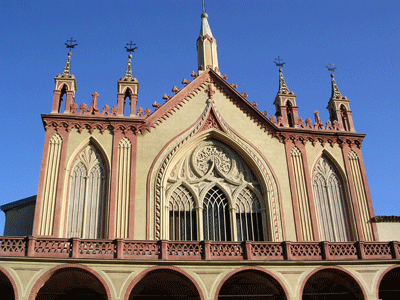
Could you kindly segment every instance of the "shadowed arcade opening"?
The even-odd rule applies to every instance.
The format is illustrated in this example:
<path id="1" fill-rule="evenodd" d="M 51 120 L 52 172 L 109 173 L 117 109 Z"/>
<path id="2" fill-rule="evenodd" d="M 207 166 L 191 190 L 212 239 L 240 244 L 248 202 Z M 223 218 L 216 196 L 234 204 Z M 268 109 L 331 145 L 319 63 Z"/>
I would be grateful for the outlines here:
<path id="1" fill-rule="evenodd" d="M 7 276 L 0 271 L 0 299 L 7 299 L 14 300 L 15 298 L 14 290 L 12 285 L 10 281 Z"/>
<path id="2" fill-rule="evenodd" d="M 383 300 L 400 299 L 400 268 L 395 268 L 386 273 L 381 282 L 379 288 L 379 299 Z"/>
<path id="3" fill-rule="evenodd" d="M 358 283 L 348 274 L 342 271 L 334 269 L 328 269 L 319 271 L 312 275 L 307 281 L 304 287 L 302 300 L 335 300 L 339 299 L 354 300 L 363 300 L 364 298 L 363 293 Z"/>
<path id="4" fill-rule="evenodd" d="M 173 300 L 181 300 L 185 299 L 190 300 L 200 300 L 200 296 L 196 287 L 188 278 L 176 271 L 168 269 L 162 270 L 155 270 L 148 273 L 134 286 L 129 296 L 129 300 L 148 300 L 152 299 Z"/>
<path id="5" fill-rule="evenodd" d="M 45 283 L 40 289 L 35 299 L 38 300 L 58 300 L 77 299 L 94 300 L 107 299 L 107 293 L 101 282 L 93 275 L 83 270 L 73 269 L 67 269 L 57 270 Z"/>
<path id="6" fill-rule="evenodd" d="M 249 271 L 242 271 L 235 274 L 224 283 L 221 288 L 218 296 L 218 300 L 238 299 L 239 300 L 260 300 L 264 299 L 273 300 L 286 300 L 287 298 L 283 289 L 279 282 L 271 276 L 262 272 L 253 270 Z"/>

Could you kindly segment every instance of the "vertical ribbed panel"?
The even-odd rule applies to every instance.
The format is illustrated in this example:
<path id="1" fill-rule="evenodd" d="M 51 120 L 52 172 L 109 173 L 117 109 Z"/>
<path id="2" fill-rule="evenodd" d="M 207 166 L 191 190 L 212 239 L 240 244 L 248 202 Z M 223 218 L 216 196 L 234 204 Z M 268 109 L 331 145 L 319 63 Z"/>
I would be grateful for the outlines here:
<path id="1" fill-rule="evenodd" d="M 371 226 L 369 221 L 370 219 L 370 215 L 368 209 L 366 195 L 364 185 L 360 168 L 359 160 L 357 155 L 353 150 L 349 154 L 349 159 L 356 192 L 358 207 L 359 205 L 360 217 L 365 241 L 373 241 L 373 235 Z"/>
<path id="2" fill-rule="evenodd" d="M 56 197 L 56 193 L 57 187 L 62 145 L 62 139 L 59 134 L 55 134 L 50 140 L 49 145 L 49 149 L 47 161 L 47 166 L 45 178 L 42 205 L 40 224 L 39 235 L 52 235 L 53 227 L 54 213 Z"/>
<path id="3" fill-rule="evenodd" d="M 294 178 L 295 176 L 296 190 L 299 207 L 299 212 L 301 225 L 302 237 L 304 241 L 314 241 L 313 232 L 309 203 L 304 172 L 303 162 L 301 152 L 297 147 L 294 147 L 291 152 L 293 166 Z"/>
<path id="4" fill-rule="evenodd" d="M 352 228 L 349 219 L 346 200 L 340 178 L 336 171 L 326 158 L 322 157 L 318 162 L 315 168 L 313 178 L 314 196 L 317 206 L 317 211 L 318 211 L 321 239 L 325 241 L 340 242 L 350 241 Z"/>
<path id="5" fill-rule="evenodd" d="M 130 141 L 126 137 L 120 141 L 119 145 L 118 154 L 118 171 L 117 190 L 116 213 L 116 238 L 128 238 L 129 220 L 129 206 L 130 184 L 131 162 L 131 150 L 132 146 Z"/>

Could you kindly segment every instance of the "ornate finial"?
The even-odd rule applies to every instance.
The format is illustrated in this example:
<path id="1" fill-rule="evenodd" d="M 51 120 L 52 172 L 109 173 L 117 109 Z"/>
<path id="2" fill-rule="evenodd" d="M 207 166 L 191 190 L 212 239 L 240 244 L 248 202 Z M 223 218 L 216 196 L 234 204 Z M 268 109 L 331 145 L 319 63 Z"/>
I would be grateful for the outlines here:
<path id="1" fill-rule="evenodd" d="M 282 61 L 284 60 L 280 58 L 280 57 L 279 55 L 277 59 L 276 57 L 274 62 L 276 65 L 277 66 L 282 68 L 284 66 L 285 62 Z"/>
<path id="2" fill-rule="evenodd" d="M 127 65 L 127 69 L 124 78 L 124 80 L 133 80 L 132 71 L 132 63 L 131 61 L 132 57 L 132 53 L 139 47 L 132 47 L 136 45 L 137 44 L 133 44 L 131 40 L 129 44 L 127 43 L 125 49 L 126 47 L 126 51 L 130 53 L 128 57 L 129 57 L 128 63 Z"/>
<path id="3" fill-rule="evenodd" d="M 329 62 L 326 67 L 331 73 L 333 76 L 333 74 L 337 68 L 333 66 L 335 65 L 334 64 L 330 62 Z"/>
<path id="4" fill-rule="evenodd" d="M 66 41 L 70 43 L 69 44 L 65 43 L 67 49 L 72 49 L 68 52 L 71 53 L 71 50 L 75 48 L 74 47 L 78 45 L 79 44 L 72 44 L 76 42 L 76 40 L 73 40 L 72 36 L 70 40 L 68 40 Z"/>
<path id="5" fill-rule="evenodd" d="M 136 44 L 132 44 L 132 42 L 131 40 L 129 44 L 127 43 L 126 45 L 130 47 L 128 48 L 129 47 L 125 47 L 127 52 L 130 52 L 130 54 L 134 52 L 138 47 L 132 47 L 137 45 Z"/>
<path id="6" fill-rule="evenodd" d="M 72 53 L 70 52 L 69 51 L 67 59 L 63 72 L 61 76 L 64 77 L 69 77 L 71 74 L 71 57 Z"/>
<path id="7" fill-rule="evenodd" d="M 335 68 L 333 63 L 329 62 L 326 67 L 331 73 L 332 81 L 332 93 L 331 97 L 334 98 L 339 99 L 343 98 L 343 97 L 338 87 L 334 78 L 334 73 L 337 68 L 336 67 Z"/>

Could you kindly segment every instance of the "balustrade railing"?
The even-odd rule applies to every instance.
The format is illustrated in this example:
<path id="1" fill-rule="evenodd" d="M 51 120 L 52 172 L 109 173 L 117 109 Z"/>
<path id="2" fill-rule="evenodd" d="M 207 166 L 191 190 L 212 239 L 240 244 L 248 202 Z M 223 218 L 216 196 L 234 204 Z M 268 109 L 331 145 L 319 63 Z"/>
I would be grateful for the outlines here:
<path id="1" fill-rule="evenodd" d="M 75 238 L 67 239 L 48 238 L 27 236 L 29 237 L 0 237 L 0 257 L 22 257 L 63 258 L 96 259 L 142 259 L 153 260 L 157 259 L 168 260 L 267 260 L 275 261 L 290 260 L 337 260 L 400 259 L 400 247 L 399 242 L 365 242 L 361 241 L 355 242 L 257 242 L 214 242 L 208 241 L 196 242 L 174 241 L 140 241 L 120 239 L 110 240 L 100 240 Z"/>

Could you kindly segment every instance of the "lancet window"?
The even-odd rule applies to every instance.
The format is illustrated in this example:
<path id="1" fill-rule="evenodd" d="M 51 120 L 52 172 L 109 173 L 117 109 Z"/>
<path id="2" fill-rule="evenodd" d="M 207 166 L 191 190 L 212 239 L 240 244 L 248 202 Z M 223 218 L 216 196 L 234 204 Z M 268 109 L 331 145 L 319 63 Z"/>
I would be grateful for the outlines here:
<path id="1" fill-rule="evenodd" d="M 264 231 L 266 218 L 262 216 L 263 208 L 261 187 L 256 177 L 248 166 L 237 153 L 228 146 L 216 140 L 210 139 L 202 142 L 196 147 L 181 158 L 171 169 L 166 188 L 166 194 L 169 195 L 167 209 L 165 213 L 169 222 L 165 228 L 169 228 L 166 236 L 173 240 L 200 240 L 223 241 L 241 241 L 245 240 L 264 241 L 266 233 Z"/>
<path id="2" fill-rule="evenodd" d="M 238 239 L 240 241 L 250 240 L 255 241 L 263 241 L 263 231 L 261 211 L 261 206 L 259 202 L 258 198 L 255 193 L 248 188 L 244 188 L 239 194 L 236 200 L 236 216 Z"/>
<path id="3" fill-rule="evenodd" d="M 197 240 L 197 222 L 195 206 L 194 200 L 192 195 L 187 188 L 181 185 L 176 188 L 173 192 L 170 198 L 169 205 L 169 231 L 171 240 L 186 241 L 192 241 Z"/>
<path id="4" fill-rule="evenodd" d="M 346 202 L 345 190 L 339 175 L 332 164 L 324 157 L 321 157 L 316 165 L 313 176 L 314 197 L 317 205 L 321 240 L 327 241 L 338 242 L 350 241 L 352 229 L 349 218 L 348 206 Z"/>
<path id="5" fill-rule="evenodd" d="M 68 212 L 67 237 L 95 238 L 101 238 L 103 234 L 105 206 L 105 199 L 106 177 L 104 163 L 100 155 L 93 145 L 88 145 L 79 155 L 72 169 L 70 176 L 70 182 Z"/>

